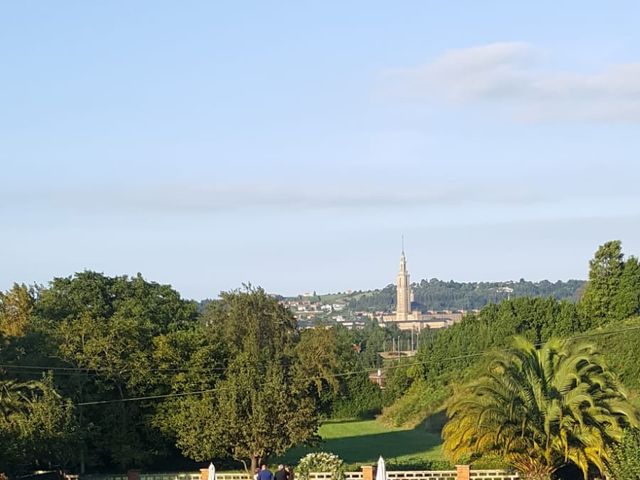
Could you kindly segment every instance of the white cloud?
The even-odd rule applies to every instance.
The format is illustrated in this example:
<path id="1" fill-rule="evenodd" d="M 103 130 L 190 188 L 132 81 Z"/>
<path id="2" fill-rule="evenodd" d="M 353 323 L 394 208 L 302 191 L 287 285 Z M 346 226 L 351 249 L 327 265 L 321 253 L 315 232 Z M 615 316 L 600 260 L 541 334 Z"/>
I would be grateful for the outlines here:
<path id="1" fill-rule="evenodd" d="M 493 44 L 449 51 L 424 66 L 393 71 L 390 76 L 393 89 L 412 99 L 420 99 L 434 103 L 441 102 L 460 105 L 496 106 L 523 120 L 535 121 L 552 120 L 605 121 L 640 122 L 640 62 L 612 65 L 597 72 L 586 73 L 570 71 L 555 71 L 545 67 L 541 53 L 528 43 L 494 43 Z"/>
<path id="2" fill-rule="evenodd" d="M 464 205 L 529 205 L 547 201 L 545 196 L 525 188 L 487 188 L 469 185 L 432 185 L 427 189 L 398 189 L 370 185 L 295 183 L 289 185 L 267 186 L 248 184 L 208 186 L 183 184 L 128 187 L 96 187 L 89 189 L 74 187 L 62 189 L 38 189 L 27 191 L 0 192 L 0 208 L 33 207 L 40 209 L 46 206 L 57 210 L 86 211 L 137 211 L 166 213 L 205 212 L 263 209 L 352 209 L 412 207 L 452 207 Z"/>
<path id="3" fill-rule="evenodd" d="M 393 188 L 392 184 L 381 186 L 372 184 L 295 182 L 277 185 L 237 184 L 216 185 L 178 184 L 164 184 L 129 186 L 107 186 L 54 188 L 6 191 L 0 192 L 0 211 L 41 212 L 107 214 L 204 214 L 224 212 L 265 212 L 294 213 L 323 210 L 367 213 L 391 209 L 402 211 L 416 209 L 429 214 L 479 215 L 484 219 L 493 212 L 524 212 L 530 210 L 556 210 L 594 214 L 594 208 L 633 214 L 639 214 L 637 194 L 628 192 L 624 195 L 604 188 L 596 193 L 583 186 L 566 184 L 556 185 L 547 180 L 542 189 L 540 182 L 530 179 L 512 179 L 508 181 L 486 182 L 434 182 L 422 187 Z"/>

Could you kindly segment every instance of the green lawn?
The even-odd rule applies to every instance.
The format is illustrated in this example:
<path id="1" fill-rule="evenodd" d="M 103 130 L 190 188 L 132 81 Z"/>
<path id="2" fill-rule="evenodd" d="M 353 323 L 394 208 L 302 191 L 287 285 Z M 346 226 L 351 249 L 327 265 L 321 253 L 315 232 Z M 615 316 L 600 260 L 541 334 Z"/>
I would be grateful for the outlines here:
<path id="1" fill-rule="evenodd" d="M 314 451 L 326 451 L 336 454 L 350 466 L 354 467 L 363 464 L 375 463 L 379 455 L 383 456 L 392 469 L 394 465 L 419 465 L 442 459 L 440 435 L 428 432 L 422 425 L 412 429 L 387 427 L 374 420 L 350 421 L 325 423 L 319 428 L 319 433 L 323 440 L 321 444 L 313 448 L 298 447 L 291 450 L 283 457 L 282 461 L 293 464 L 297 463 L 299 459 L 307 453 Z"/>

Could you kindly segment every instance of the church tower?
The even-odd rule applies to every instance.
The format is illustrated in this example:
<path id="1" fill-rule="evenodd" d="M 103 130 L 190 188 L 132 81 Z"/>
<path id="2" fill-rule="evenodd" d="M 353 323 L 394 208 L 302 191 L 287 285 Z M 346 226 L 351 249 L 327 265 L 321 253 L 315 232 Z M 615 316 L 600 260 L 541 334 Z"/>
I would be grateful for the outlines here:
<path id="1" fill-rule="evenodd" d="M 400 262 L 400 270 L 397 276 L 397 284 L 396 321 L 407 321 L 411 313 L 411 292 L 409 274 L 407 270 L 406 259 L 403 246 Z"/>

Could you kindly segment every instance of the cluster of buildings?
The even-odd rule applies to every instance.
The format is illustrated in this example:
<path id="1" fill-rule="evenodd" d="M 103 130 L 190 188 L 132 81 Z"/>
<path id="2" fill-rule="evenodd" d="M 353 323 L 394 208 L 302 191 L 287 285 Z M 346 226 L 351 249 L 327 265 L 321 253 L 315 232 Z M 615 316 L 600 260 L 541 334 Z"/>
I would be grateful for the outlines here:
<path id="1" fill-rule="evenodd" d="M 395 324 L 402 330 L 420 331 L 425 328 L 436 329 L 445 328 L 460 321 L 466 312 L 461 310 L 457 311 L 429 311 L 423 312 L 413 309 L 413 302 L 414 298 L 408 273 L 406 257 L 403 248 L 400 260 L 400 269 L 396 278 L 396 312 L 378 311 L 374 312 L 362 311 L 347 311 L 347 304 L 343 302 L 328 303 L 322 302 L 316 294 L 305 294 L 297 299 L 284 300 L 283 304 L 292 311 L 303 327 L 311 327 L 318 321 L 334 322 L 343 325 L 348 328 L 363 328 L 367 321 L 377 321 L 381 326 Z"/>
<path id="2" fill-rule="evenodd" d="M 326 321 L 332 323 L 337 323 L 349 328 L 363 328 L 368 320 L 376 320 L 382 316 L 385 312 L 355 312 L 347 311 L 347 304 L 343 302 L 327 303 L 320 301 L 318 297 L 304 294 L 298 299 L 291 299 L 283 300 L 282 304 L 291 310 L 294 314 L 302 327 L 311 327 L 320 321 Z"/>
<path id="3" fill-rule="evenodd" d="M 425 328 L 435 329 L 444 328 L 460 321 L 465 313 L 464 311 L 448 311 L 436 312 L 432 311 L 422 312 L 417 310 L 413 310 L 412 306 L 414 298 L 411 286 L 404 249 L 401 254 L 399 271 L 397 275 L 396 284 L 396 311 L 387 315 L 383 315 L 381 325 L 388 324 L 395 324 L 402 330 L 414 330 L 419 331 Z"/>

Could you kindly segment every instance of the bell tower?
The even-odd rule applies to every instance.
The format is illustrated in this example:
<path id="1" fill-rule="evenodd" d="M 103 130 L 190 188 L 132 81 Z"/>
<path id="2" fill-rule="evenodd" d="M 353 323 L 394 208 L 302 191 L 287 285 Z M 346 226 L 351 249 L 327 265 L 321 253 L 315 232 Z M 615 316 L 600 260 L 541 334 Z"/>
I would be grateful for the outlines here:
<path id="1" fill-rule="evenodd" d="M 404 249 L 404 240 L 402 240 L 402 251 L 400 261 L 400 269 L 397 278 L 396 287 L 397 285 L 396 320 L 399 321 L 406 321 L 411 313 L 411 297 L 410 278 L 407 269 L 406 259 Z"/>

